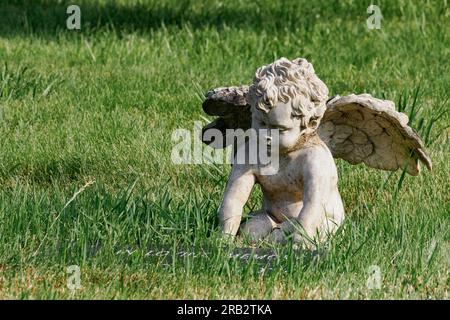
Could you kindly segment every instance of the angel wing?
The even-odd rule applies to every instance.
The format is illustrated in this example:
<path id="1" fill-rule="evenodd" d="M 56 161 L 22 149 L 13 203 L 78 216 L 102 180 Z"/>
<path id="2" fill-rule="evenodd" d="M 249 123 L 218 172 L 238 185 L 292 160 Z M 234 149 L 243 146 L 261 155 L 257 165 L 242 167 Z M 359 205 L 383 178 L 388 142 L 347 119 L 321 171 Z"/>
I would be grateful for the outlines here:
<path id="1" fill-rule="evenodd" d="M 368 94 L 352 95 L 341 97 L 337 96 L 327 101 L 327 107 L 318 130 L 318 134 L 327 145 L 335 158 L 341 158 L 352 164 L 364 163 L 369 166 L 378 169 L 394 171 L 404 167 L 409 174 L 416 175 L 420 172 L 419 159 L 430 171 L 432 167 L 430 158 L 426 154 L 422 141 L 412 128 L 408 126 L 408 116 L 395 110 L 393 101 L 377 99 Z M 251 115 L 250 106 L 247 101 L 248 85 L 239 87 L 221 87 L 208 92 L 203 103 L 203 109 L 207 114 L 219 117 L 203 128 L 203 132 L 208 129 L 213 128 L 218 129 L 225 135 L 226 129 L 247 129 L 251 127 Z M 224 148 L 226 144 L 218 146 L 203 140 L 206 144 L 210 144 L 217 148 Z"/>
<path id="2" fill-rule="evenodd" d="M 371 167 L 379 169 L 392 171 L 405 168 L 410 175 L 417 175 L 420 171 L 419 159 L 431 171 L 432 164 L 424 149 L 423 143 L 418 135 L 408 124 L 408 117 L 404 114 L 395 110 L 393 101 L 377 99 L 368 94 L 352 95 L 341 97 L 337 96 L 327 102 L 327 107 L 318 130 L 319 135 L 329 148 L 335 158 L 341 158 L 352 164 L 357 164 L 362 162 Z"/>
<path id="3" fill-rule="evenodd" d="M 226 129 L 239 129 L 248 130 L 251 126 L 251 115 L 250 106 L 247 102 L 246 96 L 250 87 L 246 86 L 241 86 L 239 87 L 221 87 L 207 92 L 202 107 L 205 113 L 212 116 L 219 116 L 214 121 L 205 126 L 202 130 L 202 140 L 203 142 L 216 148 L 223 148 L 227 146 L 226 142 L 230 140 L 222 139 L 223 144 L 220 145 L 214 144 L 214 141 L 205 141 L 204 136 L 205 131 L 212 128 L 220 130 L 223 136 L 226 137 Z"/>

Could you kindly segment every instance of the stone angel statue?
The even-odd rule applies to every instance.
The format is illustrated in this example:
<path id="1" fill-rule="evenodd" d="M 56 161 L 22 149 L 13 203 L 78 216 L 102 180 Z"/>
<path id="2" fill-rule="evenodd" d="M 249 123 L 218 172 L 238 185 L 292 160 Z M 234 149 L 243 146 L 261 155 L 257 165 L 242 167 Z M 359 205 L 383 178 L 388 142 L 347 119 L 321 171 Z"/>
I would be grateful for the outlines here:
<path id="1" fill-rule="evenodd" d="M 261 174 L 261 165 L 245 163 L 233 164 L 222 203 L 219 209 L 219 216 L 222 232 L 233 237 L 239 233 L 254 242 L 262 240 L 278 243 L 285 243 L 289 240 L 308 245 L 322 241 L 335 232 L 344 220 L 344 208 L 337 186 L 337 171 L 333 158 L 341 158 L 352 164 L 364 163 L 373 168 L 393 171 L 401 168 L 411 175 L 418 175 L 421 161 L 430 171 L 432 164 L 424 149 L 422 140 L 408 124 L 408 116 L 396 111 L 392 101 L 377 99 L 368 94 L 328 97 L 328 88 L 317 76 L 311 63 L 302 58 L 291 60 L 282 58 L 257 70 L 250 86 L 222 87 L 207 92 L 202 109 L 209 115 L 218 117 L 203 128 L 202 141 L 216 148 L 224 148 L 227 144 L 207 140 L 205 133 L 211 129 L 219 130 L 224 136 L 229 129 L 269 129 L 257 139 L 265 139 L 270 145 L 272 129 L 278 130 L 279 170 L 274 174 L 269 175 Z M 264 196 L 261 210 L 252 213 L 249 219 L 241 224 L 243 208 L 248 199 L 255 184 L 260 184 Z"/>

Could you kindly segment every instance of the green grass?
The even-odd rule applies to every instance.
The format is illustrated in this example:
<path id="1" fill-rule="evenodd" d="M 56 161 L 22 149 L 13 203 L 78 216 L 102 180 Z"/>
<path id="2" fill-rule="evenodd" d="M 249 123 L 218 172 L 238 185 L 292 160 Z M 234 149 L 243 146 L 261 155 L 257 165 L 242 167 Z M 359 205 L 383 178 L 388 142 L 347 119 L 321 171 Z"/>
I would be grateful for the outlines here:
<path id="1" fill-rule="evenodd" d="M 449 283 L 450 171 L 449 137 L 450 47 L 449 27 L 450 7 L 446 1 L 377 1 L 383 15 L 382 30 L 369 30 L 366 25 L 368 1 L 287 1 L 283 7 L 271 1 L 100 1 L 76 1 L 82 12 L 82 31 L 70 31 L 65 28 L 66 1 L 8 1 L 0 3 L 0 298 L 376 298 L 448 298 Z M 348 218 L 336 237 L 316 254 L 292 252 L 291 248 L 276 248 L 280 255 L 266 268 L 256 260 L 229 259 L 229 248 L 217 244 L 218 224 L 216 214 L 229 172 L 229 166 L 196 165 L 176 166 L 170 160 L 172 130 L 191 127 L 204 115 L 201 109 L 202 93 L 215 86 L 249 83 L 256 68 L 282 56 L 308 58 L 330 90 L 330 95 L 367 92 L 393 101 L 412 118 L 412 125 L 425 138 L 435 169 L 413 178 L 338 161 L 339 183 Z M 74 291 L 67 289 L 67 265 L 80 265 L 82 289 Z M 382 277 L 382 289 L 371 290 L 366 287 L 369 267 L 379 265 Z M 171 258 L 145 256 L 148 249 L 168 248 Z M 177 252 L 187 248 L 193 252 L 207 251 L 208 256 L 177 258 Z M 256 192 L 245 209 L 246 214 L 259 205 L 260 192 Z M 134 248 L 133 255 L 116 253 L 122 248 Z M 73 195 L 88 182 L 93 182 L 72 199 Z"/>

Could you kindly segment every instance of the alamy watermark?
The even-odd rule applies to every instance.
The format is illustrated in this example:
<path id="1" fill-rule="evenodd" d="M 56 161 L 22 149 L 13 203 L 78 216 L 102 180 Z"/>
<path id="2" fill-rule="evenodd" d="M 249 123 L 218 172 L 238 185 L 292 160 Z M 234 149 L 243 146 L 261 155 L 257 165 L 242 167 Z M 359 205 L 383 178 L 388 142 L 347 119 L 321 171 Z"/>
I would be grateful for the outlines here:
<path id="1" fill-rule="evenodd" d="M 242 164 L 257 165 L 262 175 L 272 175 L 277 173 L 279 168 L 279 130 L 275 129 L 260 129 L 258 130 L 251 128 L 247 130 L 239 129 L 226 129 L 224 133 L 218 129 L 212 128 L 202 131 L 200 122 L 196 120 L 193 130 L 183 129 L 177 129 L 172 132 L 172 142 L 175 143 L 171 153 L 171 159 L 174 164 Z M 210 146 L 204 145 L 201 141 L 210 142 Z"/>
<path id="2" fill-rule="evenodd" d="M 370 30 L 375 29 L 381 29 L 381 19 L 383 18 L 379 6 L 371 4 L 367 9 L 367 13 L 372 14 L 366 19 L 367 26 Z"/>
<path id="3" fill-rule="evenodd" d="M 66 25 L 67 29 L 72 30 L 80 30 L 81 28 L 81 10 L 79 6 L 77 5 L 71 5 L 67 7 L 66 13 L 69 14 L 69 15 L 66 21 Z"/>
<path id="4" fill-rule="evenodd" d="M 72 265 L 67 267 L 66 272 L 69 275 L 67 279 L 67 287 L 71 290 L 77 290 L 81 288 L 81 274 L 80 267 L 77 265 Z"/>
<path id="5" fill-rule="evenodd" d="M 367 271 L 368 277 L 366 281 L 366 287 L 371 290 L 380 289 L 381 289 L 382 281 L 381 270 L 379 266 L 375 265 L 371 265 L 368 269 Z"/>

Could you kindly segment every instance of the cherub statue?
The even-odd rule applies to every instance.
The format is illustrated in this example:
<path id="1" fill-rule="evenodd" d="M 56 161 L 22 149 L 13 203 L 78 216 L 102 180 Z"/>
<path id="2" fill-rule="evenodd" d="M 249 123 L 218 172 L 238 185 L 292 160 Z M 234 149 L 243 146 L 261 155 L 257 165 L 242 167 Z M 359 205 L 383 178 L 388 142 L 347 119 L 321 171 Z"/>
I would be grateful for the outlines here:
<path id="1" fill-rule="evenodd" d="M 252 86 L 218 88 L 208 92 L 202 107 L 207 114 L 220 117 L 203 128 L 203 132 L 213 128 L 225 133 L 227 129 L 278 129 L 279 170 L 273 175 L 262 174 L 259 164 L 239 163 L 233 165 L 219 212 L 219 219 L 223 233 L 234 236 L 239 233 L 254 242 L 265 240 L 277 243 L 285 243 L 288 239 L 305 244 L 310 244 L 325 240 L 337 230 L 344 220 L 344 207 L 337 187 L 338 175 L 333 158 L 341 158 L 353 164 L 364 162 L 368 166 L 385 170 L 405 169 L 410 175 L 417 175 L 420 169 L 419 160 L 431 170 L 431 161 L 425 152 L 421 139 L 407 124 L 409 119 L 405 114 L 395 111 L 393 102 L 374 98 L 368 94 L 353 95 L 328 99 L 328 88 L 317 76 L 312 65 L 305 59 L 300 58 L 290 61 L 284 57 L 272 63 L 257 69 Z M 243 208 L 248 199 L 255 184 L 260 184 L 263 195 L 263 206 L 259 211 L 252 213 L 249 219 L 241 224 Z M 260 138 L 272 142 L 269 134 Z M 214 146 L 213 141 L 206 141 L 203 134 L 203 142 Z M 226 143 L 214 147 L 226 147 Z"/>

